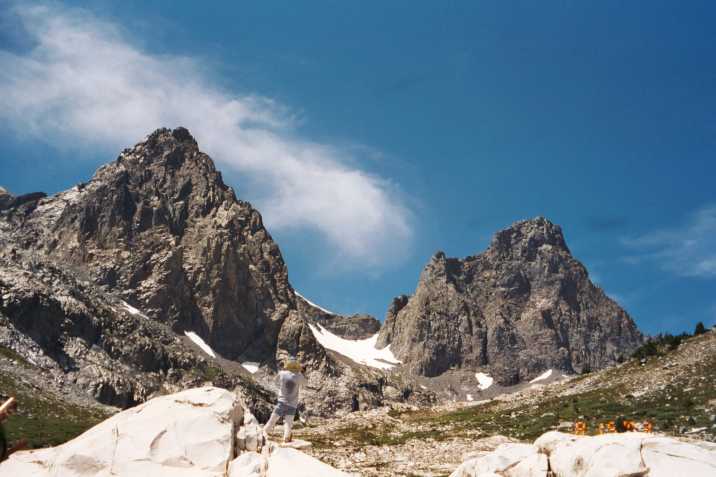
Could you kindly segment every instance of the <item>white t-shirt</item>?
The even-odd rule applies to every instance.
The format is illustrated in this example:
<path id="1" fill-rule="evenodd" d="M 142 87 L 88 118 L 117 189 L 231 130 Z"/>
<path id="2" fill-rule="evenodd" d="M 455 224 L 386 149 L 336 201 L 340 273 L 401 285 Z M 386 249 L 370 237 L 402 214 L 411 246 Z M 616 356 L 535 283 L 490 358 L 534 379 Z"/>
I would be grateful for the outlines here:
<path id="1" fill-rule="evenodd" d="M 278 373 L 277 380 L 279 387 L 279 392 L 278 401 L 292 407 L 297 407 L 298 403 L 299 389 L 305 380 L 304 376 L 300 373 L 295 373 L 287 370 L 283 370 Z"/>

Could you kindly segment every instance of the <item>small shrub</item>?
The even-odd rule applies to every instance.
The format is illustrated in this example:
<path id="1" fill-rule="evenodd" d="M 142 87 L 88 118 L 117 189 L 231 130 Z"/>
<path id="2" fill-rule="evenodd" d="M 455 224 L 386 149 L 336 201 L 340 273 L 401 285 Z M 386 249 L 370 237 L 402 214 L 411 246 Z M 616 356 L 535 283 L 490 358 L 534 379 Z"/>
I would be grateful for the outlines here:
<path id="1" fill-rule="evenodd" d="M 691 336 L 687 333 L 683 333 L 679 335 L 673 335 L 669 333 L 664 334 L 660 334 L 650 339 L 633 353 L 631 357 L 638 359 L 642 359 L 654 356 L 660 356 L 664 354 L 664 352 L 672 351 L 678 348 L 684 340 Z"/>
<path id="2" fill-rule="evenodd" d="M 669 347 L 669 350 L 673 350 L 679 347 L 683 341 L 690 337 L 691 336 L 687 333 L 682 333 L 682 334 L 674 336 L 668 335 L 669 339 L 667 343 Z"/>
<path id="3" fill-rule="evenodd" d="M 656 342 L 650 339 L 650 340 L 640 347 L 633 353 L 632 357 L 639 360 L 649 358 L 647 357 L 656 356 L 660 354 Z"/>
<path id="4" fill-rule="evenodd" d="M 694 335 L 697 336 L 706 333 L 706 329 L 703 323 L 704 322 L 698 322 L 696 325 L 694 332 Z"/>

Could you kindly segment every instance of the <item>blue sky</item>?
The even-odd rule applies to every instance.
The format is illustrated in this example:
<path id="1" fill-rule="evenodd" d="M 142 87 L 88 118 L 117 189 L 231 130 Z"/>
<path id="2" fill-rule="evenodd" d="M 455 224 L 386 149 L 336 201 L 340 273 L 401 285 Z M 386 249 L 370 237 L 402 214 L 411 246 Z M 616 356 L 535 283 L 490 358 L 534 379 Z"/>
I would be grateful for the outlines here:
<path id="1" fill-rule="evenodd" d="M 543 215 L 562 226 L 573 254 L 587 266 L 594 280 L 626 308 L 645 332 L 692 330 L 697 321 L 716 324 L 716 28 L 716 6 L 711 2 L 394 2 L 218 2 L 200 7 L 194 2 L 93 2 L 0 4 L 0 184 L 17 193 L 39 190 L 54 193 L 92 176 L 95 169 L 157 127 L 187 125 L 242 198 L 252 201 L 261 211 L 288 264 L 291 281 L 306 297 L 340 313 L 369 312 L 381 319 L 393 295 L 413 292 L 422 266 L 437 249 L 458 257 L 482 252 L 495 231 L 521 219 Z"/>

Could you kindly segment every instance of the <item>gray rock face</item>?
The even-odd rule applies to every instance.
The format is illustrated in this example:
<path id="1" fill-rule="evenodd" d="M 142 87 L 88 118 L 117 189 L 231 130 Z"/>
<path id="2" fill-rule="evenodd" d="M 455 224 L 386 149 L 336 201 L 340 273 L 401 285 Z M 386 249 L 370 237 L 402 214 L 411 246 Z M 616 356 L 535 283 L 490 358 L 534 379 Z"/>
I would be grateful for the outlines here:
<path id="1" fill-rule="evenodd" d="M 125 300 L 151 317 L 169 325 L 174 331 L 194 330 L 218 352 L 228 358 L 264 359 L 271 357 L 285 311 L 278 311 L 282 307 L 295 308 L 294 295 L 287 278 L 287 270 L 278 247 L 264 227 L 260 215 L 249 203 L 238 200 L 231 189 L 224 184 L 211 159 L 201 152 L 186 128 L 157 130 L 144 141 L 123 152 L 116 161 L 101 168 L 89 182 L 57 196 L 42 200 L 34 210 L 21 218 L 9 216 L 15 237 L 21 237 L 22 246 L 59 263 L 80 269 L 95 283 L 121 292 Z"/>
<path id="2" fill-rule="evenodd" d="M 642 336 L 627 313 L 590 281 L 586 268 L 571 255 L 559 226 L 540 218 L 516 223 L 495 235 L 489 248 L 482 254 L 461 259 L 449 258 L 439 251 L 424 268 L 414 295 L 398 297 L 391 304 L 379 336 L 378 346 L 391 345 L 391 349 L 413 373 L 435 377 L 452 368 L 487 369 L 502 384 L 511 384 L 533 377 L 548 368 L 577 372 L 602 368 L 627 355 L 641 343 Z"/>
<path id="3" fill-rule="evenodd" d="M 0 347 L 12 349 L 27 360 L 27 366 L 15 369 L 26 379 L 28 373 L 36 373 L 59 394 L 68 399 L 81 402 L 81 395 L 89 396 L 100 403 L 125 408 L 146 400 L 154 395 L 200 385 L 208 379 L 229 388 L 236 386 L 245 387 L 252 402 L 265 401 L 271 396 L 242 376 L 225 374 L 191 349 L 167 326 L 149 318 L 129 307 L 119 298 L 54 266 L 37 261 L 28 262 L 23 255 L 0 253 Z"/>
<path id="4" fill-rule="evenodd" d="M 334 314 L 313 305 L 300 295 L 296 295 L 296 302 L 298 311 L 312 322 L 321 325 L 333 333 L 344 338 L 355 340 L 368 338 L 379 332 L 381 325 L 379 321 L 372 316 L 365 314 L 355 314 L 350 316 L 346 316 Z"/>
<path id="5" fill-rule="evenodd" d="M 224 357 L 272 361 L 281 324 L 296 302 L 279 249 L 263 226 L 260 214 L 225 185 L 210 158 L 201 152 L 185 128 L 157 130 L 144 141 L 123 152 L 116 161 L 100 168 L 90 181 L 48 198 L 40 193 L 15 196 L 0 192 L 0 344 L 36 363 L 38 372 L 53 374 L 68 395 L 78 390 L 103 403 L 126 408 L 157 393 L 174 391 L 208 381 L 232 389 L 238 385 L 260 415 L 267 407 L 272 395 L 241 372 L 223 368 L 183 338 L 184 330 L 194 330 Z"/>
<path id="6" fill-rule="evenodd" d="M 6 209 L 13 199 L 13 195 L 8 192 L 5 188 L 0 186 L 0 210 Z"/>
<path id="7" fill-rule="evenodd" d="M 325 349 L 319 344 L 308 326 L 308 322 L 296 311 L 292 310 L 282 326 L 278 338 L 276 354 L 276 362 L 283 363 L 288 357 L 294 357 L 304 366 L 312 370 L 327 370 L 332 367 L 330 360 L 328 360 Z"/>
<path id="8" fill-rule="evenodd" d="M 0 211 L 10 209 L 14 209 L 23 206 L 23 209 L 30 209 L 22 211 L 25 213 L 32 210 L 39 200 L 46 197 L 46 194 L 42 192 L 36 192 L 25 194 L 18 196 L 14 196 L 0 186 Z"/>

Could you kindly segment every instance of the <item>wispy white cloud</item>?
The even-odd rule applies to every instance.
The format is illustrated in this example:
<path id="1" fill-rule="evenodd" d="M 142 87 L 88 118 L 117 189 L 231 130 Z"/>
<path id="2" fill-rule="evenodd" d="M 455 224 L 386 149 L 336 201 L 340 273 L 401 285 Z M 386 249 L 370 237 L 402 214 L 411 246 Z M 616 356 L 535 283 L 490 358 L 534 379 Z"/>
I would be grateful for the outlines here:
<path id="1" fill-rule="evenodd" d="M 212 71 L 196 58 L 152 54 L 139 46 L 117 24 L 97 18 L 85 10 L 45 6 L 18 6 L 15 11 L 34 45 L 24 52 L 0 51 L 0 120 L 17 133 L 65 147 L 96 147 L 118 150 L 136 142 L 158 127 L 185 125 L 196 137 L 201 147 L 222 165 L 235 170 L 255 187 L 253 200 L 263 213 L 270 228 L 307 228 L 319 232 L 339 255 L 354 264 L 375 268 L 388 259 L 395 259 L 395 250 L 404 251 L 412 238 L 411 213 L 395 184 L 359 168 L 355 149 L 317 143 L 301 137 L 296 130 L 292 113 L 284 106 L 266 97 L 234 94 L 218 87 L 211 81 Z"/>
<path id="2" fill-rule="evenodd" d="M 647 261 L 656 263 L 663 269 L 684 277 L 716 278 L 716 205 L 708 205 L 691 214 L 687 221 L 680 227 L 659 230 L 638 237 L 623 239 L 623 244 L 634 250 L 635 254 L 625 257 L 624 261 L 631 264 L 635 264 Z"/>

